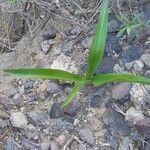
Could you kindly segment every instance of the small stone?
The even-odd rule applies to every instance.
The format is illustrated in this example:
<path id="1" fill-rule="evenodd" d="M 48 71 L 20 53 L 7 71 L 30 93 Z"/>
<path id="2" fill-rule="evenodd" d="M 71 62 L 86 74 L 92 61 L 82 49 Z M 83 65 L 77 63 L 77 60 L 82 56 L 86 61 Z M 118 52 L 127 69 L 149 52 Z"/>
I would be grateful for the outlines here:
<path id="1" fill-rule="evenodd" d="M 125 137 L 121 140 L 123 141 L 120 143 L 119 149 L 122 150 L 130 150 L 131 140 L 129 137 Z"/>
<path id="2" fill-rule="evenodd" d="M 131 88 L 131 84 L 129 83 L 120 83 L 116 85 L 115 85 L 112 90 L 112 98 L 116 100 L 119 100 L 126 97 L 127 95 L 128 97 Z"/>
<path id="3" fill-rule="evenodd" d="M 94 141 L 93 132 L 88 128 L 83 128 L 79 130 L 79 135 L 82 140 L 91 145 L 94 145 Z"/>
<path id="4" fill-rule="evenodd" d="M 6 141 L 6 150 L 20 150 L 20 149 L 15 142 L 14 137 L 9 136 Z"/>
<path id="5" fill-rule="evenodd" d="M 63 110 L 60 104 L 56 103 L 54 103 L 51 108 L 50 113 L 50 114 L 51 119 L 57 118 L 61 118 L 63 115 Z"/>
<path id="6" fill-rule="evenodd" d="M 69 41 L 65 42 L 64 43 L 61 48 L 61 51 L 64 55 L 69 56 L 70 56 L 72 49 L 73 51 L 74 46 L 72 41 L 67 42 Z"/>
<path id="7" fill-rule="evenodd" d="M 59 145 L 55 142 L 51 142 L 51 150 L 59 150 Z"/>
<path id="8" fill-rule="evenodd" d="M 41 143 L 41 145 L 40 150 L 52 150 L 51 147 L 51 145 L 49 141 L 45 141 Z"/>
<path id="9" fill-rule="evenodd" d="M 24 83 L 24 89 L 27 90 L 32 89 L 34 86 L 34 81 L 32 80 L 25 80 Z"/>
<path id="10" fill-rule="evenodd" d="M 111 20 L 108 24 L 108 32 L 117 32 L 119 29 L 119 25 L 117 21 L 115 20 Z"/>
<path id="11" fill-rule="evenodd" d="M 6 126 L 7 128 L 8 122 L 5 120 L 0 119 L 0 130 L 5 128 Z"/>
<path id="12" fill-rule="evenodd" d="M 56 142 L 61 146 L 65 146 L 64 145 L 66 141 L 66 139 L 65 135 L 62 134 L 60 135 L 56 138 Z"/>
<path id="13" fill-rule="evenodd" d="M 116 138 L 112 135 L 110 131 L 108 131 L 105 133 L 105 137 L 108 144 L 109 143 L 111 147 L 115 150 L 117 150 L 119 145 L 117 138 Z"/>
<path id="14" fill-rule="evenodd" d="M 141 57 L 141 59 L 146 66 L 149 67 L 150 67 L 150 54 L 143 54 Z"/>
<path id="15" fill-rule="evenodd" d="M 49 120 L 48 122 L 49 118 L 49 117 L 47 113 L 41 110 L 35 110 L 37 111 L 32 111 L 28 113 L 27 114 L 29 118 L 30 118 L 32 123 L 37 126 L 46 127 L 49 125 Z"/>
<path id="16" fill-rule="evenodd" d="M 95 96 L 93 97 L 92 97 L 91 101 L 90 106 L 94 108 L 99 108 L 102 104 L 102 98 L 99 96 Z"/>
<path id="17" fill-rule="evenodd" d="M 86 37 L 81 43 L 81 44 L 85 49 L 89 49 L 91 45 L 92 41 L 92 37 Z"/>
<path id="18" fill-rule="evenodd" d="M 135 45 L 131 46 L 127 49 L 127 50 L 122 53 L 121 57 L 124 63 L 129 62 L 131 62 L 139 59 L 143 53 L 143 52 L 142 48 L 141 48 L 137 46 L 133 46 Z"/>
<path id="19" fill-rule="evenodd" d="M 0 118 L 5 119 L 9 118 L 9 115 L 4 111 L 0 110 Z"/>
<path id="20" fill-rule="evenodd" d="M 86 145 L 84 144 L 80 144 L 78 150 L 87 150 L 86 147 Z"/>
<path id="21" fill-rule="evenodd" d="M 52 48 L 54 44 L 54 41 L 50 40 L 47 40 L 42 42 L 41 51 L 46 55 L 49 53 Z"/>
<path id="22" fill-rule="evenodd" d="M 81 67 L 81 72 L 84 73 L 86 72 L 88 65 L 89 64 L 83 64 Z"/>
<path id="23" fill-rule="evenodd" d="M 110 108 L 104 113 L 104 115 L 103 120 L 105 124 L 109 126 L 112 132 L 117 133 L 124 136 L 129 136 L 131 132 L 130 126 L 129 126 L 125 120 L 125 117 L 121 114 L 120 113 L 115 111 L 114 109 Z"/>
<path id="24" fill-rule="evenodd" d="M 69 150 L 77 150 L 78 148 L 79 143 L 75 140 L 74 140 L 70 143 L 69 148 Z"/>
<path id="25" fill-rule="evenodd" d="M 132 62 L 126 62 L 125 65 L 126 69 L 129 70 L 133 67 L 134 63 L 134 61 Z"/>
<path id="26" fill-rule="evenodd" d="M 126 114 L 125 119 L 130 122 L 134 124 L 137 124 L 135 123 L 142 119 L 144 119 L 144 115 L 143 115 L 142 111 L 137 110 L 133 107 L 129 108 L 126 112 Z"/>
<path id="27" fill-rule="evenodd" d="M 10 119 L 11 123 L 13 126 L 14 127 L 19 128 L 23 128 L 27 127 L 28 121 L 25 115 L 20 112 L 13 112 L 12 114 L 11 112 Z"/>
<path id="28" fill-rule="evenodd" d="M 81 107 L 81 104 L 79 102 L 75 101 L 73 101 L 68 107 L 64 108 L 64 113 L 67 114 L 72 117 L 75 117 L 79 111 Z"/>
<path id="29" fill-rule="evenodd" d="M 22 145 L 24 149 L 28 149 L 37 150 L 39 149 L 39 144 L 36 143 L 25 138 L 23 138 L 22 141 Z"/>
<path id="30" fill-rule="evenodd" d="M 38 132 L 36 128 L 36 127 L 31 124 L 30 124 L 25 128 L 23 133 L 25 134 L 28 139 L 33 140 L 31 139 L 35 140 L 38 140 L 39 137 Z"/>
<path id="31" fill-rule="evenodd" d="M 144 89 L 143 91 L 142 85 L 138 84 L 134 84 L 131 89 L 130 92 L 130 96 L 131 100 L 134 104 L 134 105 L 137 110 L 141 110 L 141 109 L 145 104 L 145 102 L 148 102 L 147 93 L 146 93 Z"/>
<path id="32" fill-rule="evenodd" d="M 143 136 L 145 138 L 150 138 L 150 118 L 146 117 L 143 119 L 142 119 L 136 123 L 137 130 L 139 134 Z"/>
<path id="33" fill-rule="evenodd" d="M 137 60 L 134 62 L 133 68 L 135 71 L 140 72 L 143 70 L 144 66 L 144 65 L 141 61 Z"/>
<path id="34" fill-rule="evenodd" d="M 43 38 L 46 40 L 54 39 L 56 37 L 56 33 L 52 27 L 44 29 L 43 34 Z"/>

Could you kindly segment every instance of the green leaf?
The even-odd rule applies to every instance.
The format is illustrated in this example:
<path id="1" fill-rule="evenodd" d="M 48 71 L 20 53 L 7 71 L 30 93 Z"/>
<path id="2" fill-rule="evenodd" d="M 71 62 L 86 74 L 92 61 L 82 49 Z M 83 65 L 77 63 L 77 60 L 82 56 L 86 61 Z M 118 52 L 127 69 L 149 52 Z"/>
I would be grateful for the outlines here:
<path id="1" fill-rule="evenodd" d="M 101 11 L 99 18 L 98 23 L 96 30 L 96 33 L 93 39 L 89 52 L 88 63 L 88 67 L 86 75 L 87 75 L 87 78 L 90 78 L 98 67 L 100 62 L 101 62 L 103 55 L 106 42 L 107 31 L 108 17 L 108 1 L 110 0 L 103 0 Z"/>
<path id="2" fill-rule="evenodd" d="M 33 68 L 35 69 L 30 68 L 32 69 L 8 69 L 4 70 L 4 72 L 15 75 L 16 76 L 28 78 L 34 78 L 49 79 L 54 79 L 59 80 L 57 79 L 70 81 L 77 82 L 81 82 L 83 81 L 83 77 L 79 75 L 78 75 L 68 72 L 60 70 L 50 69 L 49 69 Z"/>
<path id="3" fill-rule="evenodd" d="M 103 84 L 111 82 L 124 82 L 137 83 L 146 84 L 150 84 L 150 79 L 142 76 L 130 74 L 126 73 L 127 74 L 107 74 L 95 75 L 93 80 L 93 84 L 96 86 L 102 85 Z"/>
<path id="4" fill-rule="evenodd" d="M 122 28 L 117 34 L 117 37 L 121 37 L 125 32 L 126 31 L 126 27 Z"/>
<path id="5" fill-rule="evenodd" d="M 77 84 L 76 84 L 66 99 L 63 103 L 62 105 L 63 107 L 67 107 L 73 100 L 73 99 L 77 94 L 81 88 L 84 84 L 79 84 L 81 83 Z"/>

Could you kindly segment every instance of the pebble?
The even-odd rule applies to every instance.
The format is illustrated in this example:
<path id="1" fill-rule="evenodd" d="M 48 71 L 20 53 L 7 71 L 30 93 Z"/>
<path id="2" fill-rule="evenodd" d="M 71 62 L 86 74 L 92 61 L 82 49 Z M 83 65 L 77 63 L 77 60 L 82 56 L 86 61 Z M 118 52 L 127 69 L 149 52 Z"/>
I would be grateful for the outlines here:
<path id="1" fill-rule="evenodd" d="M 103 120 L 105 124 L 109 126 L 112 132 L 117 133 L 124 136 L 129 136 L 131 134 L 131 130 L 130 127 L 125 120 L 125 117 L 121 114 L 113 109 L 114 108 L 109 108 L 104 114 Z"/>
<path id="2" fill-rule="evenodd" d="M 135 124 L 137 125 L 135 125 L 139 134 L 143 136 L 145 138 L 150 138 L 150 118 L 148 117 L 144 117 L 146 118 L 142 119 Z"/>
<path id="3" fill-rule="evenodd" d="M 28 113 L 27 114 L 30 119 L 31 119 L 31 123 L 32 123 L 37 126 L 43 127 L 47 127 L 49 124 L 49 120 L 48 122 L 49 118 L 49 117 L 47 113 L 41 110 L 34 110 L 36 111 L 32 111 Z"/>
<path id="4" fill-rule="evenodd" d="M 49 141 L 45 141 L 41 143 L 40 150 L 52 150 L 51 147 L 51 145 Z"/>
<path id="5" fill-rule="evenodd" d="M 54 39 L 56 37 L 56 33 L 54 29 L 51 27 L 47 28 L 46 27 L 43 31 L 43 38 L 46 40 Z"/>
<path id="6" fill-rule="evenodd" d="M 129 95 L 131 87 L 131 84 L 129 83 L 120 83 L 116 85 L 115 85 L 112 90 L 112 98 L 116 100 L 120 100 L 120 99 L 124 98 Z"/>
<path id="7" fill-rule="evenodd" d="M 23 114 L 21 113 L 23 112 L 13 112 L 12 114 L 11 112 L 10 119 L 11 123 L 13 126 L 14 127 L 19 128 L 23 128 L 27 127 L 28 123 L 28 121 L 25 115 Z"/>
<path id="8" fill-rule="evenodd" d="M 126 62 L 125 65 L 126 69 L 129 70 L 133 67 L 134 63 L 134 61 L 132 62 Z"/>
<path id="9" fill-rule="evenodd" d="M 0 119 L 0 130 L 5 128 L 6 126 L 7 128 L 8 122 L 5 120 Z"/>
<path id="10" fill-rule="evenodd" d="M 78 150 L 87 150 L 86 147 L 86 145 L 84 144 L 80 144 L 78 148 Z"/>
<path id="11" fill-rule="evenodd" d="M 127 49 L 127 50 L 122 53 L 121 58 L 124 63 L 129 62 L 131 62 L 139 59 L 143 53 L 143 51 L 140 47 L 133 45 L 131 46 Z"/>
<path id="12" fill-rule="evenodd" d="M 6 141 L 6 150 L 20 150 L 20 149 L 15 142 L 14 137 L 10 136 L 9 136 Z"/>
<path id="13" fill-rule="evenodd" d="M 119 29 L 119 25 L 117 21 L 116 20 L 112 20 L 108 22 L 108 32 L 112 33 L 113 32 L 117 32 Z"/>
<path id="14" fill-rule="evenodd" d="M 143 70 L 144 66 L 144 65 L 141 61 L 137 60 L 134 62 L 133 68 L 135 70 L 133 71 L 140 72 Z"/>
<path id="15" fill-rule="evenodd" d="M 148 99 L 147 100 L 147 95 L 145 91 L 143 90 L 142 85 L 138 84 L 134 84 L 131 89 L 130 91 L 130 95 L 131 101 L 132 101 L 134 105 L 137 110 L 141 110 L 142 108 L 145 104 L 145 103 Z"/>
<path id="16" fill-rule="evenodd" d="M 60 135 L 56 138 L 56 142 L 61 146 L 65 146 L 64 145 L 66 141 L 66 136 L 62 134 Z"/>
<path id="17" fill-rule="evenodd" d="M 93 133 L 90 129 L 86 127 L 87 128 L 83 128 L 79 130 L 79 135 L 82 140 L 91 145 L 94 145 L 94 140 Z"/>
<path id="18" fill-rule="evenodd" d="M 37 150 L 39 149 L 39 144 L 36 143 L 32 141 L 25 138 L 23 138 L 22 141 L 22 145 L 24 149 Z"/>
<path id="19" fill-rule="evenodd" d="M 61 47 L 61 51 L 64 55 L 69 56 L 70 56 L 71 53 L 74 48 L 74 43 L 71 41 L 68 42 L 67 40 L 66 43 L 65 41 Z"/>
<path id="20" fill-rule="evenodd" d="M 5 119 L 9 118 L 9 115 L 4 111 L 0 110 L 0 118 Z"/>
<path id="21" fill-rule="evenodd" d="M 93 97 L 92 97 L 91 101 L 90 106 L 94 108 L 98 108 L 102 105 L 102 101 L 103 102 L 101 97 L 99 96 L 95 96 Z"/>
<path id="22" fill-rule="evenodd" d="M 54 41 L 52 40 L 45 40 L 47 41 L 43 41 L 41 45 L 41 51 L 46 55 L 50 52 L 54 44 Z"/>
<path id="23" fill-rule="evenodd" d="M 81 44 L 85 49 L 89 49 L 91 45 L 92 41 L 92 37 L 86 37 L 81 43 Z"/>
<path id="24" fill-rule="evenodd" d="M 72 117 L 75 117 L 78 113 L 80 111 L 81 105 L 79 102 L 75 101 L 73 101 L 68 107 L 64 108 L 64 113 Z"/>
<path id="25" fill-rule="evenodd" d="M 60 150 L 59 147 L 58 143 L 55 142 L 51 142 L 51 149 L 50 150 Z M 49 150 L 49 149 L 48 149 Z"/>
<path id="26" fill-rule="evenodd" d="M 34 140 L 38 140 L 39 138 L 38 132 L 36 128 L 36 127 L 31 124 L 29 124 L 24 130 L 23 132 L 26 137 L 31 140 L 33 139 Z"/>
<path id="27" fill-rule="evenodd" d="M 135 123 L 142 119 L 144 118 L 143 112 L 135 109 L 136 108 L 132 107 L 130 108 L 126 111 L 125 120 L 126 120 L 134 124 L 137 124 Z"/>
<path id="28" fill-rule="evenodd" d="M 149 67 L 150 67 L 150 54 L 143 54 L 141 57 L 141 59 L 146 66 Z"/>
<path id="29" fill-rule="evenodd" d="M 50 118 L 52 119 L 57 118 L 61 118 L 63 115 L 63 110 L 60 104 L 56 103 L 54 103 L 51 108 L 50 111 Z"/>

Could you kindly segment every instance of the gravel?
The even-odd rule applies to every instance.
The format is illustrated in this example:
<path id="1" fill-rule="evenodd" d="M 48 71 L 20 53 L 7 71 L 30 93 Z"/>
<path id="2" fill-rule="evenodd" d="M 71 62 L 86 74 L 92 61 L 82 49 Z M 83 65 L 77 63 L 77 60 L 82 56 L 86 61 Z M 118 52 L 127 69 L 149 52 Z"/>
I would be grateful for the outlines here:
<path id="1" fill-rule="evenodd" d="M 88 128 L 83 128 L 79 130 L 79 135 L 82 140 L 91 145 L 94 145 L 94 141 L 93 132 Z"/>
<path id="2" fill-rule="evenodd" d="M 128 96 L 131 88 L 131 84 L 129 83 L 118 83 L 120 84 L 115 85 L 112 90 L 112 98 L 116 100 L 119 100 L 127 97 L 125 96 Z"/>
<path id="3" fill-rule="evenodd" d="M 41 110 L 34 110 L 36 111 L 32 111 L 28 113 L 27 114 L 31 121 L 31 124 L 32 122 L 35 126 L 39 126 L 43 128 L 43 127 L 47 127 L 49 124 L 49 117 L 47 113 Z"/>
<path id="4" fill-rule="evenodd" d="M 111 20 L 108 24 L 108 32 L 117 32 L 119 29 L 119 25 L 117 21 L 115 20 Z"/>
<path id="5" fill-rule="evenodd" d="M 56 103 L 54 103 L 51 108 L 50 111 L 50 118 L 52 119 L 57 118 L 61 118 L 62 117 L 64 113 L 63 114 L 63 110 L 60 104 Z"/>
<path id="6" fill-rule="evenodd" d="M 3 129 L 8 126 L 8 122 L 9 121 L 5 120 L 0 119 L 0 130 Z"/>
<path id="7" fill-rule="evenodd" d="M 50 52 L 54 44 L 54 41 L 52 40 L 46 40 L 42 42 L 41 47 L 41 51 L 46 55 Z"/>
<path id="8" fill-rule="evenodd" d="M 140 72 L 143 70 L 144 66 L 144 65 L 141 61 L 137 60 L 134 62 L 133 68 L 135 70 L 133 71 Z"/>
<path id="9" fill-rule="evenodd" d="M 72 51 L 74 48 L 74 43 L 71 41 L 66 41 L 66 43 L 65 41 L 61 47 L 61 51 L 64 55 L 69 56 L 70 56 Z"/>
<path id="10" fill-rule="evenodd" d="M 27 127 L 28 121 L 26 117 L 23 113 L 19 112 L 13 112 L 12 114 L 11 112 L 10 119 L 11 123 L 13 126 L 14 127 L 19 128 L 23 128 Z"/>
<path id="11" fill-rule="evenodd" d="M 99 96 L 95 96 L 93 97 L 92 97 L 91 101 L 90 106 L 94 108 L 98 108 L 102 105 L 102 101 L 103 102 L 101 97 Z"/>
<path id="12" fill-rule="evenodd" d="M 91 45 L 92 41 L 92 37 L 86 37 L 81 43 L 81 44 L 85 49 L 89 49 Z"/>
<path id="13" fill-rule="evenodd" d="M 9 136 L 6 141 L 6 150 L 20 150 L 20 149 L 15 142 L 14 137 L 10 136 Z"/>
<path id="14" fill-rule="evenodd" d="M 22 139 L 22 144 L 23 148 L 28 150 L 29 149 L 34 150 L 38 150 L 39 148 L 39 144 L 38 144 L 33 141 L 29 140 L 25 138 Z"/>
<path id="15" fill-rule="evenodd" d="M 39 138 L 38 132 L 36 128 L 36 127 L 31 124 L 30 124 L 24 129 L 23 133 L 28 139 L 33 140 L 38 140 Z"/>
<path id="16" fill-rule="evenodd" d="M 141 57 L 141 59 L 146 66 L 150 68 L 150 54 L 143 54 Z"/>
<path id="17" fill-rule="evenodd" d="M 43 36 L 44 40 L 48 40 L 53 39 L 56 37 L 56 33 L 54 29 L 55 28 L 50 27 L 49 28 L 45 28 L 43 31 Z"/>
<path id="18" fill-rule="evenodd" d="M 49 141 L 45 141 L 41 143 L 40 150 L 52 150 L 51 147 L 50 142 Z"/>

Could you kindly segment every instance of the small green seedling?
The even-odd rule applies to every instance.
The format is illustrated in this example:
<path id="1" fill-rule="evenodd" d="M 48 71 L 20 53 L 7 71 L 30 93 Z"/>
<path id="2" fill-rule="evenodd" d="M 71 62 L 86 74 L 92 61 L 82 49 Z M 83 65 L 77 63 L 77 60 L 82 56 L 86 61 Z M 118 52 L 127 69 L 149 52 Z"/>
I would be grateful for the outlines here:
<path id="1" fill-rule="evenodd" d="M 121 37 L 126 31 L 129 36 L 130 32 L 134 30 L 134 29 L 138 29 L 143 26 L 145 26 L 143 25 L 147 26 L 149 25 L 149 21 L 147 22 L 145 22 L 141 19 L 142 13 L 139 14 L 134 16 L 135 17 L 130 18 L 125 15 L 122 13 L 119 14 L 121 15 L 117 15 L 118 20 L 122 23 L 122 24 L 119 31 L 117 35 L 117 37 Z"/>
<path id="2" fill-rule="evenodd" d="M 63 103 L 62 105 L 65 107 L 68 106 L 79 91 L 83 86 L 88 85 L 100 86 L 103 84 L 111 82 L 130 82 L 135 83 L 150 84 L 150 79 L 141 76 L 135 75 L 129 73 L 121 74 L 109 73 L 111 74 L 95 74 L 96 69 L 97 69 L 101 62 L 103 57 L 107 34 L 108 14 L 108 1 L 110 0 L 103 0 L 103 2 L 101 8 L 101 12 L 99 17 L 98 24 L 96 29 L 96 33 L 94 37 L 89 51 L 88 62 L 88 67 L 86 73 L 82 75 L 75 74 L 60 70 L 50 69 L 10 69 L 4 70 L 5 72 L 19 76 L 30 78 L 52 79 L 57 80 L 62 80 L 74 82 L 75 85 L 69 95 Z"/>

